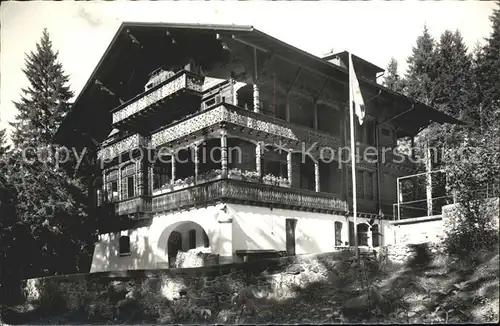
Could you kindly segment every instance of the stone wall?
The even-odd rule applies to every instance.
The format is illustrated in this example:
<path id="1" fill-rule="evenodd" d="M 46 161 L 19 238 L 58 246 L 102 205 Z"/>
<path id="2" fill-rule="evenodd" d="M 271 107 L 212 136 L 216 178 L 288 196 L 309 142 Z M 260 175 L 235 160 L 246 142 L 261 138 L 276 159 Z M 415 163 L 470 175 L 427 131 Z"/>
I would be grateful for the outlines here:
<path id="1" fill-rule="evenodd" d="M 209 252 L 204 252 L 197 249 L 193 249 L 186 252 L 178 252 L 173 263 L 173 268 L 194 268 L 201 267 L 219 265 L 219 255 L 213 254 Z"/>
<path id="2" fill-rule="evenodd" d="M 339 275 L 345 275 L 346 268 L 350 268 L 352 252 L 337 252 L 310 256 L 291 257 L 209 267 L 195 268 L 98 273 L 69 275 L 27 280 L 25 289 L 27 296 L 27 301 L 40 307 L 42 312 L 65 317 L 57 322 L 74 322 L 75 314 L 80 314 L 80 323 L 117 321 L 126 322 L 197 323 L 207 322 L 226 323 L 241 321 L 241 316 L 247 313 L 255 316 L 251 302 L 278 302 L 296 297 L 300 291 L 315 284 L 329 284 L 338 280 Z M 270 308 L 257 314 L 261 318 L 272 317 L 274 310 Z"/>
<path id="3" fill-rule="evenodd" d="M 379 256 L 381 260 L 386 260 L 392 263 L 403 264 L 411 264 L 428 263 L 435 257 L 444 253 L 444 248 L 441 242 L 427 242 L 429 243 L 409 244 L 403 244 L 389 245 L 381 248 L 379 252 Z"/>

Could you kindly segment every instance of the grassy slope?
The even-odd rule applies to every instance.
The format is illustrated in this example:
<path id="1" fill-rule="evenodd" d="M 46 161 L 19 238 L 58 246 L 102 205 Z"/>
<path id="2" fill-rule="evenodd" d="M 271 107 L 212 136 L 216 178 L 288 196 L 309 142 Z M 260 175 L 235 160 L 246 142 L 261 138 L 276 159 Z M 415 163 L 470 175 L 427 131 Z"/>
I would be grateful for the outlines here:
<path id="1" fill-rule="evenodd" d="M 117 301 L 110 300 L 109 294 L 92 299 L 94 319 L 88 319 L 90 313 L 87 307 L 58 316 L 54 315 L 43 317 L 34 309 L 29 319 L 16 319 L 22 323 L 134 323 L 240 323 L 329 323 L 352 322 L 386 323 L 429 322 L 498 322 L 499 290 L 499 253 L 484 252 L 467 261 L 452 261 L 441 256 L 429 261 L 414 262 L 405 266 L 381 263 L 366 258 L 359 267 L 349 255 L 341 259 L 325 254 L 301 260 L 300 271 L 286 270 L 276 275 L 266 275 L 273 280 L 257 284 L 244 278 L 238 288 L 226 287 L 226 280 L 204 292 L 190 291 L 174 300 L 170 300 L 149 290 L 144 282 L 137 286 L 138 294 L 135 299 Z M 117 308 L 128 313 L 117 316 Z"/>

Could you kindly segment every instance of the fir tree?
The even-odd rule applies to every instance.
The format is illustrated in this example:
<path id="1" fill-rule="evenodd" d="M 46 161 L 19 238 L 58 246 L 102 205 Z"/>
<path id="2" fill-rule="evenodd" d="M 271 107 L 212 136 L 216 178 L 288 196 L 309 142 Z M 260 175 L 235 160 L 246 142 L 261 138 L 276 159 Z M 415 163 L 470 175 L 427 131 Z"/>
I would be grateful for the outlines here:
<path id="1" fill-rule="evenodd" d="M 417 38 L 416 45 L 413 49 L 412 54 L 407 60 L 408 66 L 408 70 L 405 79 L 406 92 L 408 96 L 430 105 L 434 105 L 434 95 L 432 85 L 435 78 L 435 51 L 434 53 L 435 43 L 426 26 L 424 26 L 423 34 Z"/>
<path id="2" fill-rule="evenodd" d="M 19 267 L 22 271 L 22 277 L 30 277 L 79 271 L 80 257 L 90 254 L 88 244 L 92 243 L 94 230 L 89 223 L 89 218 L 87 202 L 88 196 L 85 179 L 76 175 L 73 167 L 66 171 L 61 165 L 56 165 L 55 153 L 60 149 L 52 143 L 52 139 L 68 109 L 66 102 L 73 96 L 67 85 L 68 77 L 64 74 L 62 66 L 57 60 L 57 52 L 52 51 L 52 44 L 45 29 L 40 42 L 36 47 L 38 51 L 28 54 L 24 71 L 30 85 L 23 93 L 21 101 L 15 104 L 19 112 L 13 125 L 12 141 L 15 147 L 8 156 L 8 183 L 16 186 L 16 201 L 15 212 L 19 223 L 29 229 L 29 241 L 33 246 L 24 261 L 30 263 Z"/>
<path id="3" fill-rule="evenodd" d="M 0 158 L 5 155 L 9 148 L 9 147 L 7 144 L 6 134 L 6 130 L 4 129 L 0 129 Z"/>
<path id="4" fill-rule="evenodd" d="M 497 2 L 498 7 L 493 12 L 490 18 L 492 25 L 492 32 L 479 58 L 476 68 L 476 75 L 478 79 L 478 84 L 480 89 L 481 105 L 481 119 L 485 128 L 494 128 L 498 133 L 498 126 L 500 119 L 500 2 Z"/>
<path id="5" fill-rule="evenodd" d="M 469 116 L 469 110 L 472 104 L 472 60 L 471 56 L 467 54 L 467 50 L 459 31 L 453 32 L 447 30 L 441 35 L 440 42 L 436 50 L 435 56 L 436 60 L 436 77 L 433 83 L 433 88 L 435 104 L 442 111 L 450 115 L 463 120 Z"/>
<path id="6" fill-rule="evenodd" d="M 398 72 L 398 63 L 396 59 L 392 57 L 388 65 L 385 78 L 384 79 L 384 85 L 388 88 L 394 91 L 398 92 L 402 92 L 404 87 L 402 78 L 400 76 Z"/>
<path id="7" fill-rule="evenodd" d="M 14 103 L 18 113 L 16 116 L 16 122 L 10 124 L 13 126 L 12 139 L 14 146 L 21 146 L 47 144 L 51 143 L 52 138 L 66 113 L 68 107 L 63 104 L 69 100 L 73 95 L 68 86 L 68 77 L 64 72 L 61 64 L 58 60 L 58 52 L 54 52 L 48 32 L 44 29 L 40 42 L 36 44 L 36 52 L 32 52 L 26 56 L 25 62 L 26 67 L 23 71 L 29 82 L 29 86 L 22 90 L 21 101 Z"/>

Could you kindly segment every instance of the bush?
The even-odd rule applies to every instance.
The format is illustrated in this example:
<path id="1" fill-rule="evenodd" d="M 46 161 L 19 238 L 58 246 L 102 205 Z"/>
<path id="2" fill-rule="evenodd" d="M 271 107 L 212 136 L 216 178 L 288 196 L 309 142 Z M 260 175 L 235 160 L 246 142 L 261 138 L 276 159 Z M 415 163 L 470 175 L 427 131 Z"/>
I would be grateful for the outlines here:
<path id="1" fill-rule="evenodd" d="M 54 283 L 47 279 L 40 279 L 39 288 L 40 297 L 39 298 L 39 304 L 42 311 L 49 314 L 61 312 L 66 310 L 66 301 L 58 285 L 59 284 Z"/>
<path id="2" fill-rule="evenodd" d="M 448 254 L 460 257 L 469 256 L 469 252 L 476 252 L 484 249 L 489 250 L 495 248 L 498 244 L 498 230 L 493 219 L 498 218 L 498 201 L 470 199 L 467 203 L 457 205 L 455 210 L 450 217 L 446 224 L 447 232 L 447 236 L 444 242 L 446 250 Z"/>

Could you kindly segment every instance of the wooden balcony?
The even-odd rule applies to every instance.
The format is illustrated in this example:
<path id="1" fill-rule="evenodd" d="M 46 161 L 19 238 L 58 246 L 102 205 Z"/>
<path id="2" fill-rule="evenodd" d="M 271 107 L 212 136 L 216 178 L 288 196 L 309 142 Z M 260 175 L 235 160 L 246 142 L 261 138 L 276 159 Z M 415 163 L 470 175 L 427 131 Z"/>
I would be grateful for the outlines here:
<path id="1" fill-rule="evenodd" d="M 123 138 L 104 147 L 97 151 L 97 155 L 98 159 L 105 161 L 110 161 L 114 158 L 124 153 L 129 152 L 137 148 L 147 148 L 149 144 L 148 139 L 136 133 L 130 136 Z"/>
<path id="2" fill-rule="evenodd" d="M 226 179 L 222 179 L 163 194 L 153 197 L 152 204 L 152 212 L 163 212 L 195 206 L 202 206 L 209 203 L 220 202 L 233 202 L 250 205 L 265 206 L 269 206 L 277 208 L 281 208 L 332 213 L 345 213 L 347 210 L 347 203 L 339 199 L 339 195 L 311 191 L 299 189 L 280 187 L 237 180 Z"/>
<path id="3" fill-rule="evenodd" d="M 173 112 L 173 101 L 178 101 L 183 106 L 182 110 L 198 109 L 201 101 L 202 89 L 204 77 L 188 71 L 180 71 L 170 78 L 133 98 L 116 108 L 112 112 L 112 122 L 115 127 L 126 125 L 135 125 L 144 119 L 156 121 L 161 120 Z M 156 118 L 151 119 L 152 115 Z"/>
<path id="4" fill-rule="evenodd" d="M 227 123 L 232 133 L 251 133 L 271 136 L 270 139 L 282 139 L 287 142 L 289 147 L 300 150 L 305 146 L 310 146 L 314 144 L 319 147 L 330 147 L 336 150 L 341 146 L 341 142 L 340 138 L 324 132 L 294 124 L 283 120 L 240 108 L 227 103 L 221 103 L 209 109 L 190 116 L 173 124 L 154 132 L 151 136 L 151 147 L 159 147 L 203 131 L 203 130 L 221 123 Z"/>
<path id="5" fill-rule="evenodd" d="M 115 203 L 115 215 L 121 216 L 124 215 L 132 215 L 139 218 L 142 217 L 151 211 L 151 196 L 140 196 L 120 201 Z"/>

